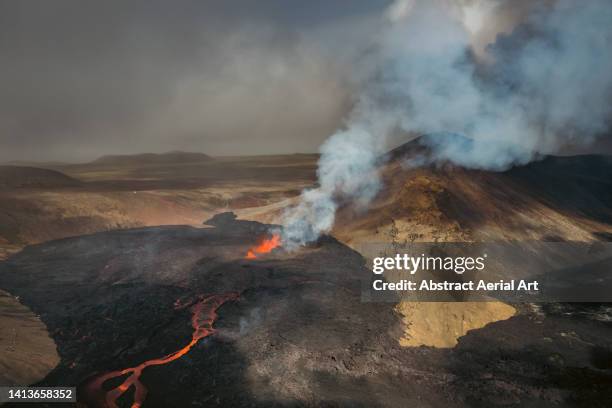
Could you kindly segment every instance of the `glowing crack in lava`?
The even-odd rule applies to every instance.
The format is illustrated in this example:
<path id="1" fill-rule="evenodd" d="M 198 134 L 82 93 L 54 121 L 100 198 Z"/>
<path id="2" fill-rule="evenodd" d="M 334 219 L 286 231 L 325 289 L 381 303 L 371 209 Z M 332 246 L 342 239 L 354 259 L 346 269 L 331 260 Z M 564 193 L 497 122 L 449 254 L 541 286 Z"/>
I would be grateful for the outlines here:
<path id="1" fill-rule="evenodd" d="M 270 252 L 281 245 L 280 238 L 280 234 L 273 234 L 270 238 L 266 238 L 258 245 L 249 249 L 245 257 L 247 259 L 253 259 L 257 258 L 257 254 L 264 254 Z"/>
<path id="2" fill-rule="evenodd" d="M 226 302 L 238 298 L 238 293 L 226 293 L 228 294 L 213 295 L 202 298 L 191 307 L 193 332 L 191 341 L 184 347 L 161 358 L 146 361 L 137 366 L 103 374 L 94 378 L 85 385 L 84 393 L 91 404 L 90 407 L 117 408 L 117 399 L 134 386 L 134 392 L 132 408 L 138 408 L 142 406 L 147 394 L 147 389 L 140 380 L 140 376 L 146 367 L 166 364 L 178 359 L 187 353 L 200 340 L 209 336 L 215 332 L 213 325 L 218 316 L 217 309 Z M 125 380 L 118 386 L 106 392 L 103 388 L 104 383 L 112 379 L 128 375 Z"/>

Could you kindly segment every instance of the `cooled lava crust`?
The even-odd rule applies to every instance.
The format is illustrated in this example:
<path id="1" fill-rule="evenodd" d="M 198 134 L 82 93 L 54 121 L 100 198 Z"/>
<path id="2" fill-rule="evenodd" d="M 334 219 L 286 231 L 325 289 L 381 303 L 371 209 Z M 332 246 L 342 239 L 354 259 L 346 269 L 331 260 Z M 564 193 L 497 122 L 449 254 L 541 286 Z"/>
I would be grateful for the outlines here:
<path id="1" fill-rule="evenodd" d="M 58 348 L 62 362 L 38 385 L 59 386 L 76 385 L 81 406 L 98 406 L 86 386 L 99 376 L 166 356 L 185 347 L 194 336 L 191 306 L 204 296 L 237 293 L 224 299 L 216 311 L 212 334 L 199 340 L 187 353 L 169 362 L 144 368 L 140 380 L 148 390 L 143 407 L 242 406 L 476 407 L 509 406 L 612 406 L 612 329 L 609 324 L 555 314 L 540 319 L 526 309 L 517 316 L 468 333 L 454 349 L 403 348 L 397 343 L 404 330 L 393 304 L 361 303 L 361 274 L 369 274 L 361 255 L 330 237 L 324 237 L 316 244 L 289 254 L 280 249 L 253 260 L 243 259 L 248 249 L 270 229 L 268 225 L 236 220 L 230 214 L 209 219 L 210 228 L 172 226 L 105 232 L 30 246 L 0 265 L 0 285 L 41 316 Z M 132 406 L 133 394 L 130 390 L 117 399 L 118 406 Z M 105 382 L 105 391 L 118 386 L 126 376 Z"/>

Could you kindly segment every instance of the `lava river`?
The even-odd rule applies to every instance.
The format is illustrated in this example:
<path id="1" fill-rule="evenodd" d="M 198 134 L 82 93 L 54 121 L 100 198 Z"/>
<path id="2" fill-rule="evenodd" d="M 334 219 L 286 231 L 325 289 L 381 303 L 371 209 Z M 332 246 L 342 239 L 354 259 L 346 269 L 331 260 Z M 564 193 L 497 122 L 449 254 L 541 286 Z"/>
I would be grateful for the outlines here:
<path id="1" fill-rule="evenodd" d="M 237 299 L 238 293 L 228 293 L 203 297 L 191 307 L 192 316 L 191 321 L 193 329 L 192 339 L 189 343 L 180 349 L 163 357 L 146 361 L 137 366 L 120 370 L 109 372 L 95 377 L 86 384 L 83 391 L 90 408 L 117 408 L 117 400 L 133 386 L 134 389 L 132 408 L 141 407 L 147 395 L 147 389 L 140 380 L 141 374 L 146 367 L 166 364 L 178 359 L 189 352 L 191 348 L 202 339 L 207 337 L 214 333 L 213 324 L 217 318 L 217 309 L 226 302 Z M 104 390 L 103 386 L 108 380 L 123 376 L 127 376 L 120 385 L 108 391 Z"/>

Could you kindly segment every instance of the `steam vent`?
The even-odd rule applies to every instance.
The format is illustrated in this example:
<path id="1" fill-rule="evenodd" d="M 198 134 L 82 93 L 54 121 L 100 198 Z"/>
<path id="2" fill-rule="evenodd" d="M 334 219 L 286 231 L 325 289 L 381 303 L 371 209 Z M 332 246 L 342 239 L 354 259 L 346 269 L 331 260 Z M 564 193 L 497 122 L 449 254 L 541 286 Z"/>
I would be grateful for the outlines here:
<path id="1" fill-rule="evenodd" d="M 403 334 L 402 320 L 391 304 L 361 303 L 359 273 L 365 266 L 363 257 L 327 235 L 316 244 L 290 254 L 278 248 L 248 260 L 243 256 L 272 226 L 237 219 L 229 212 L 210 219 L 206 228 L 168 226 L 107 232 L 30 246 L 0 266 L 0 284 L 19 298 L 46 324 L 62 360 L 38 385 L 78 384 L 80 406 L 99 407 L 130 406 L 189 406 L 195 400 L 206 406 L 416 406 L 451 407 L 472 403 L 490 406 L 513 404 L 519 399 L 548 403 L 568 394 L 588 405 L 588 401 L 611 402 L 609 367 L 593 367 L 592 354 L 606 350 L 580 338 L 610 338 L 610 328 L 566 320 L 563 325 L 568 341 L 553 346 L 545 339 L 556 335 L 559 317 L 551 317 L 543 323 L 520 316 L 469 332 L 455 348 L 403 347 L 398 343 Z M 570 369 L 555 355 L 573 359 Z M 593 385 L 584 388 L 585 372 Z"/>

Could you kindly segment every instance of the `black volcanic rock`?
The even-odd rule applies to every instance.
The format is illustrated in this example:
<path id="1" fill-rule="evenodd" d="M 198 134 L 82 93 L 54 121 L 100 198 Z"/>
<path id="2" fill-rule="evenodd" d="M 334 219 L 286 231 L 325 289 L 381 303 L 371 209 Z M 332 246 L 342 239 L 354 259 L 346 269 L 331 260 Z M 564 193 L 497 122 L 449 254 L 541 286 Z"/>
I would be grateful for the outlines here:
<path id="1" fill-rule="evenodd" d="M 467 334 L 454 349 L 401 348 L 397 340 L 404 330 L 392 304 L 362 303 L 360 276 L 370 273 L 358 253 L 328 236 L 315 246 L 288 253 L 280 250 L 253 260 L 244 260 L 247 249 L 260 239 L 251 228 L 244 228 L 230 215 L 219 215 L 211 221 L 215 228 L 161 227 L 106 232 L 30 246 L 0 265 L 0 287 L 17 296 L 43 319 L 57 345 L 62 360 L 40 385 L 79 385 L 79 399 L 89 401 L 84 387 L 92 377 L 110 371 L 136 366 L 144 361 L 165 356 L 187 345 L 192 334 L 190 310 L 175 306 L 193 303 L 201 295 L 239 293 L 239 299 L 227 301 L 218 310 L 215 334 L 198 342 L 186 355 L 170 363 L 146 368 L 140 379 L 149 391 L 143 407 L 182 407 L 196 405 L 225 407 L 268 406 L 456 407 L 463 406 L 558 406 L 559 401 L 593 407 L 610 405 L 611 375 L 607 365 L 612 328 L 597 322 L 554 316 L 539 321 L 527 313 Z M 119 399 L 119 406 L 129 406 L 130 397 Z M 259 223 L 261 232 L 270 227 Z M 593 363 L 592 357 L 605 362 Z"/>
<path id="2" fill-rule="evenodd" d="M 533 162 L 523 166 L 518 166 L 508 170 L 505 174 L 514 180 L 541 194 L 549 204 L 565 211 L 576 213 L 604 223 L 612 223 L 612 156 L 594 155 L 560 156 L 549 156 L 539 161 Z"/>
<path id="3" fill-rule="evenodd" d="M 434 165 L 441 166 L 442 162 L 436 162 L 435 157 L 436 149 L 440 146 L 444 146 L 450 144 L 457 146 L 461 146 L 464 150 L 471 150 L 474 144 L 473 140 L 465 136 L 459 134 L 447 132 L 437 132 L 439 133 L 424 134 L 394 148 L 381 157 L 381 162 L 400 160 L 414 160 L 418 159 L 422 164 L 429 165 Z"/>
<path id="4" fill-rule="evenodd" d="M 265 234 L 273 228 L 278 229 L 280 226 L 265 225 L 258 222 L 246 220 L 237 220 L 236 214 L 232 212 L 223 212 L 215 215 L 202 223 L 205 225 L 213 226 L 221 229 L 236 230 L 240 231 L 242 234 L 249 233 L 259 235 Z"/>

